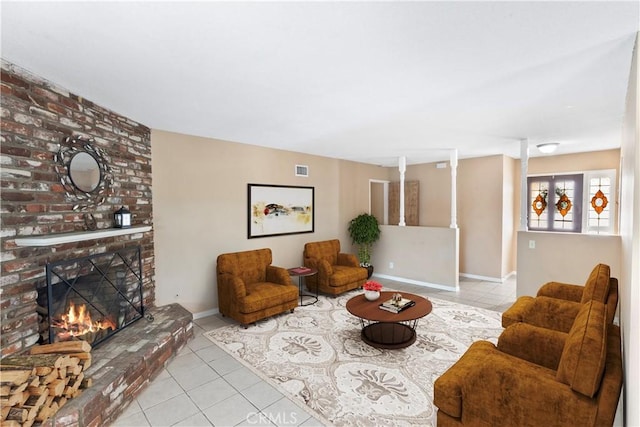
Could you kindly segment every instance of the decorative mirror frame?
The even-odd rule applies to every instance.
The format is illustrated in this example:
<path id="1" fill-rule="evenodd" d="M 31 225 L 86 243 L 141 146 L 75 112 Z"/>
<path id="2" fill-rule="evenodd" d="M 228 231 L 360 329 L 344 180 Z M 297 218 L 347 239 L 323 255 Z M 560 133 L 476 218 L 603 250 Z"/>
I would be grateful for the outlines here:
<path id="1" fill-rule="evenodd" d="M 64 137 L 54 158 L 57 163 L 55 169 L 59 179 L 65 190 L 67 197 L 77 202 L 73 207 L 73 211 L 83 211 L 101 205 L 105 200 L 113 183 L 113 177 L 109 163 L 109 158 L 105 151 L 99 147 L 95 147 L 93 139 L 80 136 Z M 100 170 L 100 180 L 95 189 L 88 192 L 80 189 L 73 183 L 70 173 L 70 167 L 71 161 L 75 155 L 84 152 L 92 156 L 96 161 Z"/>

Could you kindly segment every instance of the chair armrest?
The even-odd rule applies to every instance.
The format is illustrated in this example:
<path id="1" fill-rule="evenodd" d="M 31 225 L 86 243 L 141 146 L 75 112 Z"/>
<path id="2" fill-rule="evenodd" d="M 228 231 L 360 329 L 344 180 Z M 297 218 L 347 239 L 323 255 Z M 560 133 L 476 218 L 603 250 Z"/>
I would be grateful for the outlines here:
<path id="1" fill-rule="evenodd" d="M 337 263 L 338 265 L 355 267 L 359 267 L 360 265 L 357 257 L 353 254 L 344 253 L 340 253 L 338 254 Z"/>
<path id="2" fill-rule="evenodd" d="M 582 303 L 542 296 L 533 299 L 527 307 L 523 317 L 525 323 L 562 332 L 569 332 L 582 305 Z"/>
<path id="3" fill-rule="evenodd" d="M 227 295 L 231 295 L 237 300 L 244 298 L 247 294 L 246 287 L 244 281 L 239 277 L 226 274 L 221 276 L 217 279 L 221 282 L 220 285 L 231 290 Z"/>
<path id="4" fill-rule="evenodd" d="M 304 261 L 305 266 L 309 267 L 314 268 L 318 271 L 318 278 L 327 278 L 333 275 L 333 269 L 328 261 L 323 259 L 307 257 Z"/>
<path id="5" fill-rule="evenodd" d="M 534 297 L 528 296 L 521 296 L 516 300 L 514 304 L 507 309 L 502 315 L 502 326 L 505 328 L 515 323 L 522 322 L 524 321 L 524 317 L 530 304 L 532 304 Z"/>
<path id="6" fill-rule="evenodd" d="M 503 331 L 498 340 L 497 348 L 502 352 L 510 355 L 550 369 L 556 371 L 558 367 L 567 336 L 566 333 L 543 328 L 524 323 L 517 323 L 508 327 Z"/>
<path id="7" fill-rule="evenodd" d="M 484 363 L 491 350 L 495 348 L 493 344 L 487 341 L 475 341 L 467 350 L 453 365 L 434 382 L 434 403 L 440 410 L 453 417 L 460 417 L 462 412 L 462 390 L 468 375 L 481 364 Z"/>
<path id="8" fill-rule="evenodd" d="M 543 296 L 577 302 L 581 301 L 584 289 L 584 286 L 557 282 L 548 282 L 539 288 L 536 296 Z"/>
<path id="9" fill-rule="evenodd" d="M 266 279 L 268 282 L 280 284 L 285 285 L 292 285 L 291 277 L 288 272 L 285 268 L 269 265 L 266 269 Z"/>

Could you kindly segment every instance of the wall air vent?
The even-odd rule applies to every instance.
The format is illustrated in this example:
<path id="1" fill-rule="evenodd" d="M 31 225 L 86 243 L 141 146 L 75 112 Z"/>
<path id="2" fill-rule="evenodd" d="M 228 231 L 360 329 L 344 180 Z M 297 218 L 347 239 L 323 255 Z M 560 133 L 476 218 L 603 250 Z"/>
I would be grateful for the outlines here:
<path id="1" fill-rule="evenodd" d="M 295 165 L 295 176 L 309 177 L 309 167 L 306 165 Z"/>

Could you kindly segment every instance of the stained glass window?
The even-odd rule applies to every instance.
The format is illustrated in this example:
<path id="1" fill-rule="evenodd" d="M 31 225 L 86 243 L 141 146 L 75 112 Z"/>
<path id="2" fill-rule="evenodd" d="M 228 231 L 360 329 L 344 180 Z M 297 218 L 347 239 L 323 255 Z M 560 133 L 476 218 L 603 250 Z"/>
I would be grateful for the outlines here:
<path id="1" fill-rule="evenodd" d="M 530 181 L 529 186 L 529 197 L 532 202 L 530 203 L 529 218 L 529 229 L 548 229 L 549 217 L 548 203 L 547 199 L 548 197 L 549 181 L 541 179 L 539 180 Z"/>
<path id="2" fill-rule="evenodd" d="M 609 234 L 614 232 L 615 208 L 615 170 L 587 171 L 582 174 L 539 176 L 528 177 L 528 195 L 529 199 L 528 228 L 534 231 L 545 231 L 584 232 L 594 234 Z"/>
<path id="3" fill-rule="evenodd" d="M 615 171 L 593 171 L 585 174 L 585 181 L 587 194 L 585 194 L 587 204 L 586 231 L 589 233 L 601 234 L 605 233 L 608 234 L 613 232 L 614 220 L 613 214 L 615 205 L 613 201 L 615 194 L 614 190 L 615 184 Z"/>
<path id="4" fill-rule="evenodd" d="M 582 184 L 583 178 L 582 174 L 568 175 L 529 177 L 528 182 L 530 205 L 528 224 L 529 230 L 552 231 L 582 232 Z"/>

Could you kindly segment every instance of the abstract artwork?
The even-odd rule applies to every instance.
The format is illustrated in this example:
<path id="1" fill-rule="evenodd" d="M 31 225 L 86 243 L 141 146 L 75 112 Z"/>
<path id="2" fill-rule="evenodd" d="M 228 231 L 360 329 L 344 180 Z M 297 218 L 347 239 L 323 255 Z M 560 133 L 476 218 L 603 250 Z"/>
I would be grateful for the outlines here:
<path id="1" fill-rule="evenodd" d="M 248 238 L 255 238 L 291 234 L 310 233 L 314 231 L 314 187 L 256 184 L 248 184 Z"/>

